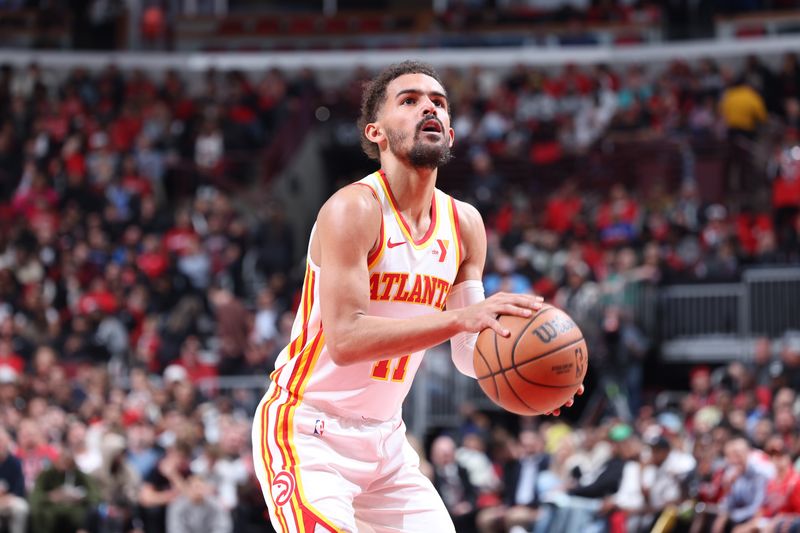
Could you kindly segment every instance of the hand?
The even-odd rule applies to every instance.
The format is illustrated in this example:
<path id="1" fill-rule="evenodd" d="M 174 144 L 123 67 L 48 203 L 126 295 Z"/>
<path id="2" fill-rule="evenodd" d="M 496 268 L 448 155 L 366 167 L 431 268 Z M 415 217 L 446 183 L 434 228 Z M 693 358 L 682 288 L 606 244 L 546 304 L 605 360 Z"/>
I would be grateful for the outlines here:
<path id="1" fill-rule="evenodd" d="M 616 506 L 614 501 L 612 497 L 608 497 L 603 500 L 599 512 L 602 514 L 607 514 L 613 511 Z"/>
<path id="2" fill-rule="evenodd" d="M 50 491 L 48 495 L 49 500 L 53 503 L 61 503 L 67 501 L 67 496 L 65 491 L 61 488 L 57 488 Z"/>
<path id="3" fill-rule="evenodd" d="M 459 321 L 466 332 L 478 333 L 485 329 L 490 328 L 503 337 L 510 337 L 510 331 L 502 326 L 498 320 L 499 315 L 519 316 L 524 318 L 532 316 L 533 312 L 539 310 L 542 306 L 544 301 L 542 297 L 530 295 L 504 293 L 500 292 L 480 302 L 456 311 L 459 315 Z"/>
<path id="4" fill-rule="evenodd" d="M 454 516 L 460 516 L 468 513 L 472 511 L 472 506 L 468 501 L 464 501 L 457 503 L 454 507 L 452 511 Z"/>
<path id="5" fill-rule="evenodd" d="M 560 416 L 560 407 L 550 412 L 544 413 L 546 415 Z M 571 407 L 574 403 L 574 395 L 565 403 L 563 407 Z M 585 389 L 582 383 L 578 388 L 576 392 L 577 395 L 580 396 L 583 394 Z"/>

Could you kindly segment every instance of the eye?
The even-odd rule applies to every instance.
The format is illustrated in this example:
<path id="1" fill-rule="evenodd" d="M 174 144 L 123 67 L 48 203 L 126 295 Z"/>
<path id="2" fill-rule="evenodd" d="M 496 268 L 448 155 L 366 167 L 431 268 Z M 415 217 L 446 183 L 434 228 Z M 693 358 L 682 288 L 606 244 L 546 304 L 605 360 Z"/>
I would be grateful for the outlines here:
<path id="1" fill-rule="evenodd" d="M 444 102 L 440 100 L 435 100 L 434 103 L 435 106 L 442 108 L 446 107 L 445 106 Z"/>
<path id="2" fill-rule="evenodd" d="M 402 105 L 412 104 L 416 102 L 415 98 L 411 97 L 407 97 L 402 101 Z"/>

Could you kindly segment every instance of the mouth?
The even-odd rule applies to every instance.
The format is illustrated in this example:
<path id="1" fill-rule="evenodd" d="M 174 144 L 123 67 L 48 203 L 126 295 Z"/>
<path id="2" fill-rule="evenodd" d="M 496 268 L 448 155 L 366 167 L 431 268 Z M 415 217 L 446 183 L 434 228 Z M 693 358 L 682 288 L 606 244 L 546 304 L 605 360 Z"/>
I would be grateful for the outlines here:
<path id="1" fill-rule="evenodd" d="M 424 122 L 420 127 L 420 131 L 424 133 L 433 133 L 440 134 L 443 132 L 443 128 L 441 124 L 437 119 L 431 119 Z"/>

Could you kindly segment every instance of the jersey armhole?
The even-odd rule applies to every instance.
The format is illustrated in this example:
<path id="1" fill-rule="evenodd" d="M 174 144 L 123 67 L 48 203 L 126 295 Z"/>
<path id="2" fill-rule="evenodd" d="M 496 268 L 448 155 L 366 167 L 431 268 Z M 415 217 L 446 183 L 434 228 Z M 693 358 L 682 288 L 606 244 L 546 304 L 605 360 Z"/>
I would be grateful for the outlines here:
<path id="1" fill-rule="evenodd" d="M 375 265 L 382 254 L 384 243 L 384 232 L 383 209 L 379 196 L 373 187 L 368 184 L 361 182 L 355 182 L 350 185 L 357 185 L 367 187 L 377 202 L 378 206 L 381 211 L 381 222 L 378 239 L 368 254 L 367 260 L 368 266 L 370 269 Z"/>
<path id="2" fill-rule="evenodd" d="M 453 197 L 449 197 L 450 205 L 453 220 L 452 221 L 452 227 L 456 244 L 457 264 L 457 268 L 460 268 L 462 262 L 464 257 L 464 252 L 460 227 L 460 222 L 455 200 Z"/>

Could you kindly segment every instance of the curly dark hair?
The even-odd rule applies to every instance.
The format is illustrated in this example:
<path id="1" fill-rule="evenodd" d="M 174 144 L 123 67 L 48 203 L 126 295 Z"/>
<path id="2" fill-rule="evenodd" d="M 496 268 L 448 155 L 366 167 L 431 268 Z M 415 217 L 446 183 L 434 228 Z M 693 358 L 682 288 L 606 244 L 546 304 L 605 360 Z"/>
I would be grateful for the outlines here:
<path id="1" fill-rule="evenodd" d="M 443 86 L 443 83 L 439 75 L 431 65 L 417 61 L 408 60 L 400 63 L 393 64 L 386 68 L 365 86 L 362 96 L 360 115 L 357 125 L 360 131 L 361 145 L 364 152 L 370 159 L 379 161 L 379 151 L 377 145 L 368 139 L 365 134 L 366 125 L 376 120 L 379 108 L 386 101 L 386 88 L 394 79 L 407 74 L 423 74 L 432 77 Z"/>

